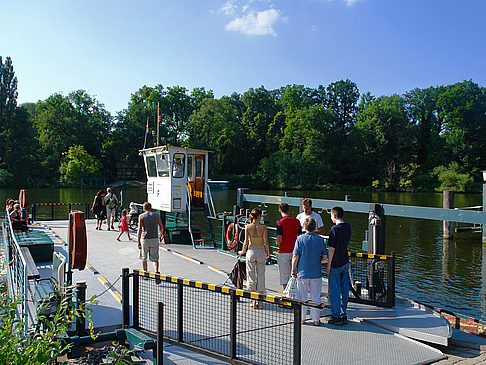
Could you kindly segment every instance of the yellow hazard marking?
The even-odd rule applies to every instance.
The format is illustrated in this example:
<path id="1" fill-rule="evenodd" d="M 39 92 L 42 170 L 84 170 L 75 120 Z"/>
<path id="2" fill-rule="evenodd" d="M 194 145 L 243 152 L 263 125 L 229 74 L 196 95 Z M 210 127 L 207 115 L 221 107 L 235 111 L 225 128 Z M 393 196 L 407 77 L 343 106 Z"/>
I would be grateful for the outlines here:
<path id="1" fill-rule="evenodd" d="M 216 286 L 213 284 L 208 284 L 208 289 L 212 291 L 215 291 Z"/>
<path id="2" fill-rule="evenodd" d="M 380 259 L 385 260 L 387 259 L 387 256 L 380 256 Z"/>
<path id="3" fill-rule="evenodd" d="M 250 295 L 251 299 L 259 299 L 259 294 L 254 292 L 251 292 Z"/>
<path id="4" fill-rule="evenodd" d="M 100 275 L 99 277 L 98 275 L 98 280 L 103 284 L 108 284 L 108 280 L 104 277 Z"/>
<path id="5" fill-rule="evenodd" d="M 160 275 L 161 280 L 167 281 L 165 280 L 167 280 L 167 276 L 165 275 Z"/>
<path id="6" fill-rule="evenodd" d="M 112 292 L 113 294 L 120 303 L 122 302 L 122 297 L 120 293 L 118 291 L 114 290 Z"/>
<path id="7" fill-rule="evenodd" d="M 276 299 L 275 296 L 267 295 L 266 297 L 266 301 L 269 302 L 275 303 L 276 300 L 274 299 Z"/>
<path id="8" fill-rule="evenodd" d="M 244 292 L 243 290 L 239 289 L 238 289 L 235 291 L 236 295 L 243 296 Z"/>
<path id="9" fill-rule="evenodd" d="M 368 254 L 368 256 L 367 254 L 368 258 L 373 258 L 371 259 L 375 258 L 375 255 L 374 254 Z"/>
<path id="10" fill-rule="evenodd" d="M 92 266 L 88 263 L 86 261 L 86 267 L 88 268 L 92 268 Z"/>
<path id="11" fill-rule="evenodd" d="M 198 281 L 195 282 L 195 287 L 200 288 L 202 288 L 203 283 Z"/>
<path id="12" fill-rule="evenodd" d="M 153 272 L 150 272 L 149 275 L 150 278 L 155 278 L 156 276 L 157 275 Z"/>
<path id="13" fill-rule="evenodd" d="M 189 286 L 191 281 L 188 279 L 183 279 L 183 285 Z"/>
<path id="14" fill-rule="evenodd" d="M 176 283 L 177 283 L 178 279 L 178 277 L 171 277 L 171 282 Z"/>
<path id="15" fill-rule="evenodd" d="M 356 253 L 356 257 L 363 257 L 363 254 L 361 253 Z"/>
<path id="16" fill-rule="evenodd" d="M 223 288 L 222 286 L 222 291 L 223 293 L 227 293 L 228 294 L 230 290 L 230 288 L 225 286 Z"/>

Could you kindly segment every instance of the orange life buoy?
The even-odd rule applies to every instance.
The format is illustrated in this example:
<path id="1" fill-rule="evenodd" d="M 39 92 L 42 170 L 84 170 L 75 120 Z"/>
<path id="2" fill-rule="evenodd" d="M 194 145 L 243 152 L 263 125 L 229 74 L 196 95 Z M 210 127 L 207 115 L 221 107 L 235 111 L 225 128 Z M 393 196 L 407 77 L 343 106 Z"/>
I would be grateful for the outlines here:
<path id="1" fill-rule="evenodd" d="M 87 239 L 85 222 L 84 215 L 83 211 L 71 211 L 69 217 L 69 237 L 68 241 L 69 247 L 68 247 L 70 258 L 69 262 L 71 269 L 77 269 L 82 270 L 86 267 L 87 249 Z"/>
<path id="2" fill-rule="evenodd" d="M 226 234 L 226 242 L 229 248 L 233 249 L 237 246 L 238 242 L 239 226 L 234 223 L 230 223 L 230 224 L 227 229 Z"/>

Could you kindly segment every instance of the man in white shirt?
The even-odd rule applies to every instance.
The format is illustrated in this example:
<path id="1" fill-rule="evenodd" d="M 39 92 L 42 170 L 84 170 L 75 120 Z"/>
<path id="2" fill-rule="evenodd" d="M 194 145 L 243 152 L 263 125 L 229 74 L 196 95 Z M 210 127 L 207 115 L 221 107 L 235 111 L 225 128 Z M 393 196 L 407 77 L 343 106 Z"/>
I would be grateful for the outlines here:
<path id="1" fill-rule="evenodd" d="M 298 219 L 301 225 L 303 232 L 304 230 L 304 223 L 306 219 L 306 218 L 311 217 L 316 221 L 316 227 L 317 227 L 313 232 L 317 234 L 322 235 L 325 233 L 325 228 L 321 217 L 319 214 L 312 211 L 312 200 L 308 198 L 304 198 L 302 204 L 303 212 L 298 214 L 296 218 Z"/>

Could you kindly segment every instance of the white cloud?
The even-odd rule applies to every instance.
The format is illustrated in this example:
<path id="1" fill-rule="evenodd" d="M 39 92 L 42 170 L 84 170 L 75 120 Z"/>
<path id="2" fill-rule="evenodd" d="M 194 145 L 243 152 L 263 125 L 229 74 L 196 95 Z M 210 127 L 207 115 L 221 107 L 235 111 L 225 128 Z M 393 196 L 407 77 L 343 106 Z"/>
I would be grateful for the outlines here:
<path id="1" fill-rule="evenodd" d="M 345 0 L 347 6 L 351 6 L 360 1 L 361 0 Z"/>
<path id="2" fill-rule="evenodd" d="M 234 0 L 227 0 L 220 9 L 221 12 L 225 15 L 235 15 L 237 10 L 237 7 Z"/>
<path id="3" fill-rule="evenodd" d="M 280 12 L 275 9 L 269 9 L 264 11 L 252 12 L 234 19 L 227 24 L 225 28 L 226 30 L 240 32 L 246 35 L 254 36 L 261 35 L 270 35 L 275 36 L 277 35 L 273 27 L 277 21 L 281 18 Z"/>

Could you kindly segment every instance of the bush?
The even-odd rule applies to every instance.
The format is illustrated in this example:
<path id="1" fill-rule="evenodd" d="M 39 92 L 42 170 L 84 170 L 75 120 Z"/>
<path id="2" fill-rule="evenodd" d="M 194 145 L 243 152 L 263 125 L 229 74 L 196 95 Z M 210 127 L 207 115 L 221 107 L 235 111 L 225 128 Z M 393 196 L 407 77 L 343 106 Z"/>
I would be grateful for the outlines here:
<path id="1" fill-rule="evenodd" d="M 473 179 L 468 173 L 463 173 L 457 162 L 453 162 L 447 167 L 443 166 L 439 166 L 434 169 L 433 173 L 436 175 L 440 185 L 436 190 L 438 191 L 451 190 L 458 192 L 465 192 L 469 191 L 472 187 L 473 183 Z"/>
<path id="2" fill-rule="evenodd" d="M 2 169 L 0 169 L 0 187 L 5 187 L 7 186 L 12 182 L 13 178 L 13 174 L 12 174 L 6 170 Z"/>
<path id="3" fill-rule="evenodd" d="M 66 157 L 61 163 L 59 171 L 61 175 L 61 182 L 65 182 L 71 184 L 78 184 L 83 177 L 98 177 L 102 168 L 101 163 L 88 153 L 83 146 L 78 145 L 70 147 L 66 155 Z"/>

